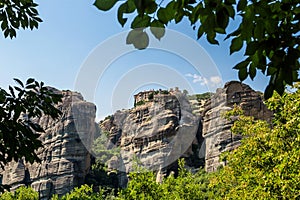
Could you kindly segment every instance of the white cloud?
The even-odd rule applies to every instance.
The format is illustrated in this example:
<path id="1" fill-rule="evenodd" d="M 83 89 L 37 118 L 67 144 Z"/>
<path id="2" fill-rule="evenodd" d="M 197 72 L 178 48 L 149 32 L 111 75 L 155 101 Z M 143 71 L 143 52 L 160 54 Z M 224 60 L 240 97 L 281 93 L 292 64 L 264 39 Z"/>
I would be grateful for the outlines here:
<path id="1" fill-rule="evenodd" d="M 190 77 L 194 80 L 191 81 L 194 83 L 200 83 L 200 85 L 206 85 L 208 82 L 209 81 L 205 78 L 197 74 L 193 74 L 189 73 L 184 76 Z"/>
<path id="2" fill-rule="evenodd" d="M 208 79 L 197 74 L 193 74 L 189 73 L 184 76 L 192 78 L 192 82 L 195 83 L 200 83 L 200 85 L 205 85 L 210 84 L 215 87 L 219 87 L 222 82 L 222 81 L 221 77 L 217 76 L 213 76 Z"/>
<path id="3" fill-rule="evenodd" d="M 217 85 L 221 84 L 222 80 L 219 76 L 214 76 L 210 77 L 210 82 L 213 84 Z"/>

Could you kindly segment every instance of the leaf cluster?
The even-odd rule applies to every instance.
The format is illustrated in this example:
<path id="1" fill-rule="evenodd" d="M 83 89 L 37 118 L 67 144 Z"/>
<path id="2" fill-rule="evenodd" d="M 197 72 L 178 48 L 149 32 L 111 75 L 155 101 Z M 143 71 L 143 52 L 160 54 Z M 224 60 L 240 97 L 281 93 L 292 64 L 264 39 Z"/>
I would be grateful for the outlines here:
<path id="1" fill-rule="evenodd" d="M 164 178 L 162 183 L 156 183 L 156 173 L 140 168 L 134 172 L 130 173 L 130 180 L 128 184 L 128 187 L 120 191 L 117 199 L 124 200 L 122 199 L 131 200 L 144 199 L 153 200 L 158 199 L 156 200 L 183 199 L 191 199 L 189 200 L 198 199 L 213 199 L 214 192 L 208 188 L 209 180 L 209 174 L 207 174 L 201 170 L 195 174 L 191 173 L 190 171 L 185 168 L 184 160 L 179 160 L 179 173 L 178 177 L 174 177 L 174 174 L 170 174 L 168 177 Z"/>
<path id="2" fill-rule="evenodd" d="M 39 14 L 37 8 L 38 4 L 37 4 L 32 0 L 0 0 L 0 17 L 1 29 L 5 37 L 5 38 L 10 37 L 11 39 L 15 37 L 16 37 L 16 31 L 20 28 L 26 29 L 29 28 L 32 30 L 35 28 L 38 28 L 39 23 L 43 21 L 39 18 Z"/>

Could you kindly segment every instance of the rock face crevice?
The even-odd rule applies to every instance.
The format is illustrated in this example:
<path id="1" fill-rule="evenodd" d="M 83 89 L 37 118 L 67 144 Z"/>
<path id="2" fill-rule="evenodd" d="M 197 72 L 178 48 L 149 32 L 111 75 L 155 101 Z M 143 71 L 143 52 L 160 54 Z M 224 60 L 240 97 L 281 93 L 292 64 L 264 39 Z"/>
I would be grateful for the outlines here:
<path id="1" fill-rule="evenodd" d="M 62 112 L 60 118 L 56 120 L 43 115 L 40 119 L 36 119 L 45 131 L 39 138 L 43 144 L 43 148 L 38 149 L 37 154 L 41 161 L 40 163 L 36 163 L 30 164 L 21 159 L 17 162 L 11 162 L 2 173 L 2 184 L 6 184 L 11 185 L 13 190 L 21 185 L 31 185 L 35 190 L 39 192 L 40 199 L 49 199 L 54 194 L 62 195 L 68 192 L 76 186 L 83 184 L 85 177 L 89 170 L 91 161 L 90 160 L 91 156 L 88 150 L 92 141 L 95 130 L 95 118 L 96 108 L 94 104 L 86 102 L 79 93 L 67 91 L 62 91 L 63 96 L 62 103 L 57 106 Z"/>

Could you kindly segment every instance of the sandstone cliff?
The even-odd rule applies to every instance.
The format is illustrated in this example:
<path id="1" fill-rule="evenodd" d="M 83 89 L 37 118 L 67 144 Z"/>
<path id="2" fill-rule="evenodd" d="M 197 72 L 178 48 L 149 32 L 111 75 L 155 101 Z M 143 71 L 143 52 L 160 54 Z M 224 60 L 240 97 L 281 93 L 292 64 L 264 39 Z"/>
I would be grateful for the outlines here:
<path id="1" fill-rule="evenodd" d="M 240 143 L 241 135 L 233 135 L 230 130 L 233 122 L 225 120 L 221 115 L 225 112 L 233 108 L 235 104 L 241 106 L 246 115 L 250 115 L 260 119 L 270 120 L 272 116 L 272 112 L 267 109 L 262 100 L 261 93 L 255 91 L 248 86 L 236 81 L 232 81 L 225 84 L 224 88 L 218 89 L 215 94 L 211 93 L 207 93 L 200 95 L 187 96 L 179 91 L 175 92 L 172 90 L 167 94 L 156 93 L 153 97 L 150 91 L 142 92 L 136 95 L 135 107 L 129 110 L 118 111 L 114 115 L 100 123 L 101 130 L 107 133 L 109 142 L 107 145 L 108 149 L 119 147 L 121 156 L 112 158 L 108 163 L 110 168 L 128 172 L 132 169 L 132 160 L 135 156 L 146 168 L 164 173 L 172 167 L 178 158 L 182 157 L 186 158 L 188 166 L 195 167 L 205 166 L 206 171 L 215 171 L 220 164 L 225 164 L 220 162 L 219 157 L 222 152 L 237 148 Z M 205 156 L 205 164 L 201 161 Z"/>
<path id="2" fill-rule="evenodd" d="M 67 91 L 62 91 L 63 96 L 62 103 L 58 106 L 62 113 L 59 119 L 54 121 L 52 118 L 44 116 L 37 120 L 46 132 L 41 134 L 40 138 L 43 143 L 44 147 L 39 149 L 37 153 L 39 158 L 41 159 L 41 163 L 35 163 L 31 165 L 21 160 L 9 164 L 2 173 L 2 184 L 6 184 L 11 185 L 13 190 L 21 185 L 31 185 L 34 189 L 40 193 L 40 199 L 49 199 L 54 193 L 59 195 L 67 193 L 76 186 L 82 185 L 90 167 L 90 152 L 85 148 L 90 148 L 95 130 L 95 116 L 96 108 L 94 104 L 86 102 L 79 93 Z"/>
<path id="3" fill-rule="evenodd" d="M 197 168 L 205 165 L 206 171 L 215 171 L 220 164 L 219 157 L 222 152 L 236 148 L 242 136 L 231 134 L 230 129 L 233 121 L 227 121 L 221 117 L 222 113 L 231 109 L 236 104 L 241 106 L 247 115 L 251 115 L 256 118 L 270 120 L 273 115 L 263 103 L 260 93 L 256 92 L 246 85 L 235 81 L 225 83 L 224 88 L 217 90 L 215 94 L 207 93 L 206 98 L 189 98 L 177 89 L 168 91 L 151 91 L 141 92 L 135 96 L 135 106 L 131 109 L 118 111 L 113 115 L 107 118 L 100 123 L 101 132 L 100 136 L 106 136 L 94 141 L 102 141 L 99 153 L 95 152 L 94 156 L 101 156 L 101 151 L 105 154 L 108 167 L 120 171 L 119 182 L 121 186 L 126 185 L 126 174 L 133 169 L 132 161 L 137 160 L 148 169 L 160 172 L 162 176 L 172 170 L 176 171 L 176 160 L 181 157 L 186 158 L 187 164 L 192 167 Z M 73 187 L 83 184 L 91 164 L 91 147 L 97 127 L 95 125 L 95 113 L 96 109 L 94 104 L 86 102 L 80 94 L 68 91 L 63 91 L 63 101 L 58 107 L 63 113 L 59 120 L 55 121 L 45 116 L 37 120 L 46 131 L 39 137 L 45 146 L 37 151 L 42 163 L 26 164 L 22 159 L 18 163 L 12 162 L 2 173 L 2 183 L 11 185 L 13 189 L 24 184 L 30 185 L 40 193 L 40 199 L 48 199 L 53 193 L 62 194 L 70 191 Z"/>
<path id="4" fill-rule="evenodd" d="M 233 123 L 232 121 L 225 120 L 221 115 L 225 112 L 232 109 L 235 104 L 240 106 L 244 110 L 244 114 L 249 116 L 253 116 L 257 119 L 261 119 L 265 120 L 270 121 L 272 117 L 272 113 L 264 104 L 261 97 L 261 93 L 257 92 L 252 89 L 247 85 L 236 81 L 232 81 L 225 84 L 224 88 L 218 89 L 214 95 L 205 103 L 203 114 L 203 136 L 205 139 L 206 152 L 205 155 L 205 168 L 207 172 L 215 171 L 220 164 L 219 157 L 222 152 L 234 149 L 238 147 L 241 139 L 241 135 L 233 135 L 230 130 Z"/>
<path id="5" fill-rule="evenodd" d="M 192 114 L 192 110 L 186 95 L 177 90 L 168 92 L 153 92 L 149 99 L 149 91 L 144 94 L 135 95 L 137 99 L 135 107 L 129 110 L 124 110 L 116 112 L 113 116 L 100 123 L 101 130 L 109 133 L 109 141 L 108 148 L 120 147 L 120 155 L 119 159 L 113 158 L 108 162 L 109 168 L 121 170 L 128 172 L 132 170 L 132 160 L 137 158 L 143 166 L 151 170 L 158 171 L 159 169 L 166 170 L 181 157 L 190 157 L 195 153 L 192 148 L 192 144 L 200 144 L 196 137 L 197 133 L 201 138 L 201 132 L 198 132 L 199 118 Z"/>

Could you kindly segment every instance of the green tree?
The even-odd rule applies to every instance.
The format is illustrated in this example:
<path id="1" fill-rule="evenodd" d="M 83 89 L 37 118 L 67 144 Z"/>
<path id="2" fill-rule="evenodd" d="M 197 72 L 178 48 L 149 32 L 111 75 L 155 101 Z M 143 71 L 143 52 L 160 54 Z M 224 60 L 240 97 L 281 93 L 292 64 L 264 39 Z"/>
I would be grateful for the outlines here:
<path id="1" fill-rule="evenodd" d="M 16 37 L 16 31 L 20 28 L 26 29 L 30 28 L 32 31 L 34 28 L 38 28 L 38 24 L 43 21 L 39 18 L 37 9 L 35 8 L 39 5 L 32 0 L 0 0 L 0 17 L 1 29 L 5 37 L 9 37 L 11 38 Z"/>
<path id="2" fill-rule="evenodd" d="M 273 121 L 271 125 L 264 121 L 256 120 L 252 117 L 248 117 L 241 115 L 232 128 L 233 133 L 243 134 L 244 138 L 241 143 L 240 147 L 233 151 L 225 154 L 223 158 L 227 160 L 228 165 L 219 171 L 211 181 L 211 185 L 219 190 L 220 195 L 219 199 L 300 199 L 300 135 L 299 131 L 300 123 L 300 91 L 297 85 L 297 90 L 292 93 L 286 93 L 281 97 L 277 94 L 268 100 L 267 104 L 269 108 L 275 112 Z"/>
<path id="3" fill-rule="evenodd" d="M 298 1 L 282 0 L 255 0 L 251 1 L 243 0 L 203 0 L 199 1 L 193 0 L 126 0 L 119 4 L 117 0 L 96 0 L 94 4 L 100 10 L 105 11 L 109 10 L 116 5 L 118 6 L 117 16 L 119 22 L 123 27 L 127 20 L 126 16 L 131 13 L 134 17 L 131 23 L 132 30 L 127 37 L 127 43 L 132 44 L 139 49 L 147 48 L 149 42 L 149 38 L 145 30 L 148 26 L 156 39 L 161 39 L 164 34 L 164 28 L 171 22 L 179 23 L 185 18 L 191 22 L 193 29 L 197 30 L 197 35 L 199 39 L 204 34 L 210 44 L 218 44 L 217 35 L 224 35 L 225 39 L 231 38 L 230 54 L 239 51 L 245 46 L 245 53 L 246 59 L 235 66 L 234 69 L 238 70 L 238 74 L 241 81 L 245 80 L 248 76 L 253 80 L 258 70 L 271 78 L 264 94 L 266 98 L 271 97 L 275 89 L 282 96 L 286 84 L 291 85 L 298 80 L 300 49 L 299 45 L 300 41 L 299 33 L 300 21 L 300 5 Z M 234 22 L 239 25 L 237 29 L 230 33 L 226 33 L 230 22 L 237 18 L 241 19 Z"/>
<path id="4" fill-rule="evenodd" d="M 29 187 L 27 187 L 21 186 L 23 187 L 19 187 L 15 192 L 8 192 L 8 191 L 4 193 L 0 196 L 0 200 L 33 200 L 37 200 L 39 199 L 39 195 L 36 191 Z"/>
<path id="5" fill-rule="evenodd" d="M 174 174 L 171 174 L 163 179 L 162 183 L 157 183 L 155 173 L 151 171 L 148 171 L 142 168 L 138 167 L 134 172 L 130 173 L 128 187 L 120 191 L 118 199 L 123 200 L 137 200 L 141 199 L 156 200 L 174 200 L 172 199 L 183 200 L 214 199 L 214 194 L 217 194 L 212 190 L 209 191 L 209 174 L 205 173 L 203 169 L 194 174 L 192 173 L 184 167 L 185 163 L 183 159 L 178 161 L 179 167 L 179 173 L 178 177 L 174 177 Z"/>
<path id="6" fill-rule="evenodd" d="M 83 200 L 81 199 L 90 200 L 94 200 L 99 199 L 101 200 L 103 198 L 98 194 L 93 192 L 92 187 L 91 187 L 87 185 L 82 185 L 80 188 L 76 187 L 70 192 L 60 198 L 59 199 L 58 195 L 54 195 L 52 198 L 52 200 Z"/>
<path id="7" fill-rule="evenodd" d="M 38 138 L 43 131 L 42 127 L 38 124 L 36 119 L 43 115 L 48 115 L 55 119 L 61 113 L 55 106 L 61 99 L 61 95 L 56 93 L 49 88 L 44 86 L 43 82 L 40 83 L 31 78 L 27 80 L 26 84 L 23 84 L 19 79 L 13 79 L 17 82 L 18 86 L 9 86 L 9 92 L 6 91 L 0 88 L 0 166 L 3 168 L 9 162 L 13 160 L 17 161 L 22 158 L 31 163 L 39 160 L 35 151 L 43 145 Z"/>

